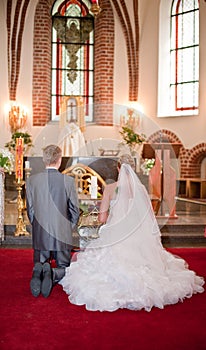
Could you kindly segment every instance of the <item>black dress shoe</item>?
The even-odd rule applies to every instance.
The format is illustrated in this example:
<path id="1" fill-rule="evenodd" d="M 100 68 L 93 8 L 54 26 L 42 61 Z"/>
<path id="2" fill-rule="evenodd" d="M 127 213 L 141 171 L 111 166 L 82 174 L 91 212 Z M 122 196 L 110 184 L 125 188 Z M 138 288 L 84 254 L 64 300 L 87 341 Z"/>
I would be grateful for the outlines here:
<path id="1" fill-rule="evenodd" d="M 52 279 L 52 271 L 49 263 L 44 263 L 43 266 L 43 274 L 41 286 L 41 292 L 44 297 L 48 297 L 49 296 L 52 289 L 53 284 Z"/>
<path id="2" fill-rule="evenodd" d="M 41 286 L 42 268 L 42 264 L 40 263 L 36 263 L 34 266 L 33 271 L 32 278 L 30 282 L 30 288 L 31 292 L 34 297 L 38 297 L 41 291 Z"/>

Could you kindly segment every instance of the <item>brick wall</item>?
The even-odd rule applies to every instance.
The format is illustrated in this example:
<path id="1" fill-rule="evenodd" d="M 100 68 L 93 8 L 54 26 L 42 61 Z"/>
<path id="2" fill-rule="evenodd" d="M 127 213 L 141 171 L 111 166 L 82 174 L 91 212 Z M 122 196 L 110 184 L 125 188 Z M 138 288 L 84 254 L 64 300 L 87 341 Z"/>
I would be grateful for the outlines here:
<path id="1" fill-rule="evenodd" d="M 36 8 L 35 16 L 34 21 L 34 26 L 33 61 L 33 126 L 44 126 L 50 119 L 51 107 L 51 39 L 51 5 L 53 4 L 53 0 L 39 0 L 38 4 Z"/>
<path id="2" fill-rule="evenodd" d="M 94 62 L 95 66 L 94 71 L 94 111 L 95 123 L 103 125 L 113 125 L 113 87 L 114 65 L 114 16 L 112 8 L 109 0 L 102 0 L 101 3 L 102 11 L 99 16 L 95 20 L 95 58 Z"/>

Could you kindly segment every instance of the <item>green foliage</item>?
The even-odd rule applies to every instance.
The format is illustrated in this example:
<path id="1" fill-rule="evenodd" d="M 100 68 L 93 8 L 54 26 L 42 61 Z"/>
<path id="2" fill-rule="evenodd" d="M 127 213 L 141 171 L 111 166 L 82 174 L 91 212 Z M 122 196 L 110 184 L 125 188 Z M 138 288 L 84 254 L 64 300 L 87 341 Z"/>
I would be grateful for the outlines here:
<path id="1" fill-rule="evenodd" d="M 16 131 L 18 132 L 13 133 L 11 139 L 12 140 L 5 144 L 5 147 L 9 149 L 11 152 L 11 150 L 15 150 L 16 146 L 16 139 L 22 137 L 24 140 L 24 145 L 28 148 L 33 146 L 32 142 L 32 138 L 30 134 L 26 132 L 20 132 Z"/>
<path id="2" fill-rule="evenodd" d="M 2 153 L 0 153 L 0 167 L 5 168 L 7 166 L 9 159 L 8 157 L 4 157 Z"/>
<path id="3" fill-rule="evenodd" d="M 142 134 L 136 133 L 135 132 L 131 127 L 127 126 L 123 126 L 122 128 L 122 132 L 121 130 L 120 133 L 122 136 L 125 143 L 130 147 L 135 147 L 138 143 L 138 145 L 141 144 L 146 141 L 146 135 Z"/>

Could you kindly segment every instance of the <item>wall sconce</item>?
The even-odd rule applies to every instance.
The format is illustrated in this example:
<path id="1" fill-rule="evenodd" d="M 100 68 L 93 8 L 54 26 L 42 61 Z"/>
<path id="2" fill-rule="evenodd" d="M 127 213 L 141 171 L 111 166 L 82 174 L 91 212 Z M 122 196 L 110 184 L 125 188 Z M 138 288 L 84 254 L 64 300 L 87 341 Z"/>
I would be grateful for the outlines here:
<path id="1" fill-rule="evenodd" d="M 11 132 L 12 134 L 18 130 L 23 128 L 25 125 L 27 121 L 27 112 L 25 108 L 15 103 L 11 103 L 10 109 L 9 112 L 9 123 L 11 130 Z"/>
<path id="2" fill-rule="evenodd" d="M 102 9 L 101 8 L 98 3 L 98 0 L 92 0 L 92 4 L 90 10 L 92 12 L 95 17 L 99 15 Z"/>

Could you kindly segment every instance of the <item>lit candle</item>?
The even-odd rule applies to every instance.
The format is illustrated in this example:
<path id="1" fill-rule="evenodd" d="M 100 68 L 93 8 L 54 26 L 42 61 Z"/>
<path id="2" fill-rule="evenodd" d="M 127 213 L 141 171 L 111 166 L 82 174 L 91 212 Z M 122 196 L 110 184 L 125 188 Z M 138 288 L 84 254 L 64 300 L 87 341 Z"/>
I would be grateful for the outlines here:
<path id="1" fill-rule="evenodd" d="M 91 176 L 91 185 L 93 186 L 97 186 L 97 176 Z"/>
<path id="2" fill-rule="evenodd" d="M 29 161 L 25 161 L 25 169 L 29 169 L 30 167 L 30 162 Z"/>
<path id="3" fill-rule="evenodd" d="M 91 176 L 91 198 L 93 199 L 97 199 L 97 176 Z"/>
<path id="4" fill-rule="evenodd" d="M 23 179 L 23 155 L 24 141 L 22 137 L 16 139 L 16 157 L 15 161 L 16 175 L 16 179 L 18 182 Z"/>
<path id="5" fill-rule="evenodd" d="M 90 155 L 94 156 L 94 149 L 92 139 L 91 142 L 91 148 L 92 154 Z"/>

